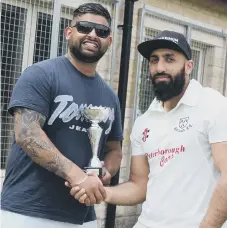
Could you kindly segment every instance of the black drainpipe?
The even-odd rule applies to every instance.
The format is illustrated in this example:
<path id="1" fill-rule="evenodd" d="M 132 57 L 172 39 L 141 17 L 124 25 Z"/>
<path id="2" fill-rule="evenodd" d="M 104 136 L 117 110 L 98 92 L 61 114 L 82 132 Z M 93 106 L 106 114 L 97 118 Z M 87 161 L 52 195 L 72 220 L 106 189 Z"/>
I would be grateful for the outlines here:
<path id="1" fill-rule="evenodd" d="M 120 71 L 118 87 L 118 95 L 120 103 L 121 109 L 122 128 L 124 129 L 125 108 L 126 104 L 127 89 L 128 79 L 128 74 L 130 57 L 131 41 L 131 35 L 133 20 L 133 16 L 134 2 L 138 0 L 125 0 L 124 19 L 124 23 L 123 25 L 119 25 L 118 27 L 122 27 L 123 30 L 122 41 L 121 60 L 120 65 Z M 107 208 L 106 217 L 105 228 L 114 228 L 115 226 L 116 209 L 116 205 L 108 204 Z M 116 186 L 119 182 L 119 170 L 118 172 L 111 180 L 111 186 Z"/>

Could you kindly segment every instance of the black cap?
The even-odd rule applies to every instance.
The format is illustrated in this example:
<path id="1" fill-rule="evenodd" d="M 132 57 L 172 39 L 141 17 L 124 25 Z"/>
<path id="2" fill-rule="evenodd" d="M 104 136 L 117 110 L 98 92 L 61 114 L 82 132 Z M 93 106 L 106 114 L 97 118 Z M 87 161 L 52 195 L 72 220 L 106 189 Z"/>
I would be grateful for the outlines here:
<path id="1" fill-rule="evenodd" d="M 138 50 L 142 56 L 149 60 L 150 60 L 150 56 L 153 51 L 157 49 L 165 48 L 175 50 L 180 52 L 184 54 L 189 61 L 191 58 L 191 49 L 184 35 L 180 33 L 165 30 L 159 34 L 153 39 L 148 41 L 146 41 L 138 45 Z"/>

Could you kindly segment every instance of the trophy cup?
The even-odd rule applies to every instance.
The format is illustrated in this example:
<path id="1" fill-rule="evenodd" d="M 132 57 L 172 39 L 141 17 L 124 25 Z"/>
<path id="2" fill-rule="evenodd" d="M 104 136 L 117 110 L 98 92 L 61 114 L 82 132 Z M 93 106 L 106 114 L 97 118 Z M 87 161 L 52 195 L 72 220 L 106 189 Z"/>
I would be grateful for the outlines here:
<path id="1" fill-rule="evenodd" d="M 84 116 L 85 120 L 91 123 L 91 126 L 87 129 L 88 135 L 90 141 L 92 152 L 92 157 L 88 166 L 84 168 L 86 172 L 90 171 L 96 174 L 97 176 L 101 177 L 105 174 L 104 173 L 103 167 L 99 158 L 99 146 L 100 140 L 102 133 L 102 129 L 99 125 L 99 123 L 108 119 L 110 111 L 109 108 L 101 107 L 93 106 L 95 107 L 88 107 L 84 109 Z"/>

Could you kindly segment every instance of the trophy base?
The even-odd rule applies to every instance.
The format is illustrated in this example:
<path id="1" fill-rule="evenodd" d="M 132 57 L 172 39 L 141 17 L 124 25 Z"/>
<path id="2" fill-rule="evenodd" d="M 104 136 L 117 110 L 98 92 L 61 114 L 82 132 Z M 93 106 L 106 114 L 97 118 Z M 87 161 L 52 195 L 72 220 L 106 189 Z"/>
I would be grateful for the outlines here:
<path id="1" fill-rule="evenodd" d="M 95 174 L 100 177 L 103 177 L 104 175 L 104 169 L 101 167 L 85 167 L 84 170 L 85 168 L 85 172 L 91 172 Z"/>

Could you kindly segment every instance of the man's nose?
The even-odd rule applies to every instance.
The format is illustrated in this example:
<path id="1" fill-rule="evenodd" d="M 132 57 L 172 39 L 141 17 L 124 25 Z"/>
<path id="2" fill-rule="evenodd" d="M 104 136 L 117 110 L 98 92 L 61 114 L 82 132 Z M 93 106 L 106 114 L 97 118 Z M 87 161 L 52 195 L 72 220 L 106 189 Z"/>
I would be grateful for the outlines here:
<path id="1" fill-rule="evenodd" d="M 97 37 L 97 35 L 94 27 L 89 34 L 88 32 L 88 36 L 95 37 Z"/>
<path id="2" fill-rule="evenodd" d="M 156 69 L 158 73 L 165 72 L 166 70 L 164 62 L 161 60 L 159 60 L 159 61 L 156 66 L 157 66 L 157 69 Z"/>

